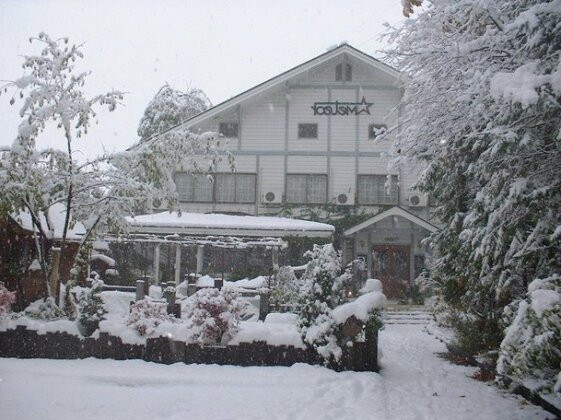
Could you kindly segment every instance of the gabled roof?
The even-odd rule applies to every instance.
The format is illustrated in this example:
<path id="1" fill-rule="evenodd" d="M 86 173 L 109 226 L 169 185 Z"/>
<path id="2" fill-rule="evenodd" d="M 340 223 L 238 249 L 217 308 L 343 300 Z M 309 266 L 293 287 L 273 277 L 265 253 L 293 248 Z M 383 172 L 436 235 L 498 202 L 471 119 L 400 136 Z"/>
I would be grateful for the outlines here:
<path id="1" fill-rule="evenodd" d="M 382 220 L 392 216 L 398 216 L 402 217 L 427 230 L 432 233 L 438 230 L 438 227 L 408 211 L 398 206 L 395 206 L 355 226 L 345 231 L 343 236 L 350 236 Z"/>
<path id="2" fill-rule="evenodd" d="M 397 84 L 400 79 L 400 72 L 394 68 L 355 48 L 347 44 L 342 44 L 337 47 L 330 50 L 276 76 L 245 91 L 186 120 L 173 127 L 158 134 L 160 135 L 181 126 L 193 126 L 205 119 L 210 118 L 274 87 L 282 84 L 299 75 L 309 71 L 327 62 L 340 55 L 347 54 L 352 57 L 369 65 L 394 78 Z"/>

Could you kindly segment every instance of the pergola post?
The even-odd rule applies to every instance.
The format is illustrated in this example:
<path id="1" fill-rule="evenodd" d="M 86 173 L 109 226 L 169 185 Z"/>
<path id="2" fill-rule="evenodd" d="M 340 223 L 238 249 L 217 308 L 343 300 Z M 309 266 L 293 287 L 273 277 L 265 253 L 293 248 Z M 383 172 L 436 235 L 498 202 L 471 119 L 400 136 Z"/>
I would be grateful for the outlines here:
<path id="1" fill-rule="evenodd" d="M 177 287 L 180 284 L 181 280 L 180 275 L 181 277 L 181 246 L 178 242 L 178 244 L 176 244 L 175 263 L 175 283 Z"/>
<path id="2" fill-rule="evenodd" d="M 160 243 L 156 243 L 155 245 L 153 259 L 153 282 L 154 286 L 159 284 L 160 272 Z"/>
<path id="3" fill-rule="evenodd" d="M 275 246 L 273 247 L 272 248 L 272 263 L 273 273 L 277 273 L 279 269 L 279 248 Z"/>
<path id="4" fill-rule="evenodd" d="M 196 263 L 197 261 L 196 270 L 196 274 L 202 274 L 204 265 L 204 245 L 199 245 L 197 246 L 197 250 Z"/>

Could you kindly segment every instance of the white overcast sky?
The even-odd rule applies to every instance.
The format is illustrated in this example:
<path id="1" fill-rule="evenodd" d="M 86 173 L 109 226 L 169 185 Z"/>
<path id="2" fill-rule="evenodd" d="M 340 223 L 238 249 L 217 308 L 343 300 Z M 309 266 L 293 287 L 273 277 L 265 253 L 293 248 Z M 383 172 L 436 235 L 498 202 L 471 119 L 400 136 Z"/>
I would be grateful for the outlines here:
<path id="1" fill-rule="evenodd" d="M 397 26 L 402 20 L 400 0 L 241 0 L 205 1 L 185 0 L 100 0 L 90 1 L 68 0 L 0 0 L 0 80 L 14 80 L 23 74 L 21 56 L 35 52 L 28 38 L 44 31 L 54 38 L 67 37 L 74 43 L 83 43 L 84 58 L 78 65 L 79 71 L 92 70 L 85 90 L 91 95 L 115 89 L 127 92 L 122 106 L 112 113 L 100 113 L 98 125 L 75 146 L 86 156 L 94 157 L 104 149 L 111 151 L 123 150 L 135 142 L 138 123 L 147 104 L 162 85 L 167 82 L 177 89 L 184 90 L 189 86 L 201 88 L 209 97 L 216 104 L 326 51 L 328 47 L 344 41 L 374 56 L 384 46 L 379 39 L 385 21 Z M 8 106 L 9 96 L 1 95 L 0 100 L 0 145 L 10 145 L 16 136 L 19 121 L 17 105 Z M 50 132 L 40 138 L 39 146 L 64 147 L 60 133 Z"/>

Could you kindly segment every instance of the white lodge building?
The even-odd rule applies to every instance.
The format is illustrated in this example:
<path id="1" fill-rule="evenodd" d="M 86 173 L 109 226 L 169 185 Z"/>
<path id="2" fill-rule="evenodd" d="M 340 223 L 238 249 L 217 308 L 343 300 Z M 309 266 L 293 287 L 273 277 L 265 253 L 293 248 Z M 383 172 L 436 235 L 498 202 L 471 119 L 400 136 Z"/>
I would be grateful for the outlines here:
<path id="1" fill-rule="evenodd" d="M 398 280 L 413 280 L 423 262 L 425 253 L 419 241 L 436 227 L 428 221 L 429 211 L 426 197 L 409 189 L 419 173 L 411 168 L 401 168 L 392 173 L 388 172 L 388 153 L 398 130 L 394 129 L 382 140 L 376 138 L 386 129 L 397 127 L 401 94 L 399 72 L 351 46 L 343 44 L 199 114 L 184 123 L 193 131 L 217 131 L 229 139 L 228 148 L 235 157 L 236 172 L 232 174 L 227 163 L 217 166 L 213 184 L 204 177 L 195 178 L 179 169 L 174 176 L 182 210 L 186 212 L 233 212 L 254 215 L 275 215 L 287 208 L 294 208 L 293 214 L 306 207 L 320 208 L 329 205 L 348 209 L 349 214 L 369 213 L 372 218 L 346 231 L 344 251 L 348 260 L 352 255 L 363 257 L 367 262 L 368 274 L 386 281 L 386 291 L 391 297 L 394 286 L 399 289 Z"/>

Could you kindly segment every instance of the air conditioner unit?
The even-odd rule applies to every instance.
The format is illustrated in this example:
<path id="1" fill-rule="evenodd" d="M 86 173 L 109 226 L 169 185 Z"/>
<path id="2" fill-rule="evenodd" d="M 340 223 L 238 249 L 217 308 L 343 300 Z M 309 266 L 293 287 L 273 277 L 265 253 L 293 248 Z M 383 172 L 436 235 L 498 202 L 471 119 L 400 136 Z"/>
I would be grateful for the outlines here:
<path id="1" fill-rule="evenodd" d="M 409 207 L 426 207 L 427 205 L 428 200 L 427 195 L 416 192 L 411 192 L 408 197 L 409 205 Z"/>
<path id="2" fill-rule="evenodd" d="M 334 194 L 334 201 L 336 205 L 347 206 L 351 206 L 355 204 L 355 202 L 354 191 L 347 189 L 348 190 L 338 192 Z"/>
<path id="3" fill-rule="evenodd" d="M 268 191 L 262 194 L 262 203 L 269 204 L 278 204 L 282 203 L 282 193 L 279 191 Z"/>

